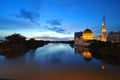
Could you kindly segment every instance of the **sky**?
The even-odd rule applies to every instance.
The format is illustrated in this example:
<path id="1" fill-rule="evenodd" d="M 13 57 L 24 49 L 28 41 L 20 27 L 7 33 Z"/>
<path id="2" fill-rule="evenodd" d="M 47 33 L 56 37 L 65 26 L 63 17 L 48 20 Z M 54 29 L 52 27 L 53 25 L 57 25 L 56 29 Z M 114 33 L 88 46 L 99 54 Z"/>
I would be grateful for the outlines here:
<path id="1" fill-rule="evenodd" d="M 107 29 L 107 33 L 111 31 L 120 31 L 120 0 L 0 0 L 0 39 L 2 39 L 6 36 L 10 35 L 14 33 L 18 33 L 22 35 L 23 35 L 29 39 L 30 38 L 49 40 L 72 40 L 74 36 L 74 32 L 84 31 L 84 30 L 88 28 L 91 29 L 95 38 L 101 34 L 102 25 L 101 27 L 103 16 L 104 14 L 106 18 Z"/>

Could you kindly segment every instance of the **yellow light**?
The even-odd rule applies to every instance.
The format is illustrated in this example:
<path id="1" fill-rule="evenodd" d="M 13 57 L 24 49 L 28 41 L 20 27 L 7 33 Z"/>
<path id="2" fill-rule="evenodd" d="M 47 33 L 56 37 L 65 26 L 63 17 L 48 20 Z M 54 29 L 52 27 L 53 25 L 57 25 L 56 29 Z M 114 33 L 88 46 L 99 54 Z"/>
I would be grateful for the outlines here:
<path id="1" fill-rule="evenodd" d="M 102 32 L 106 32 L 106 30 L 104 29 L 102 29 Z"/>
<path id="2" fill-rule="evenodd" d="M 83 57 L 88 58 L 92 58 L 92 54 L 88 51 L 85 51 L 82 53 Z"/>
<path id="3" fill-rule="evenodd" d="M 105 68 L 105 66 L 102 66 L 103 71 Z"/>
<path id="4" fill-rule="evenodd" d="M 102 26 L 106 26 L 106 24 L 104 23 L 102 23 Z"/>

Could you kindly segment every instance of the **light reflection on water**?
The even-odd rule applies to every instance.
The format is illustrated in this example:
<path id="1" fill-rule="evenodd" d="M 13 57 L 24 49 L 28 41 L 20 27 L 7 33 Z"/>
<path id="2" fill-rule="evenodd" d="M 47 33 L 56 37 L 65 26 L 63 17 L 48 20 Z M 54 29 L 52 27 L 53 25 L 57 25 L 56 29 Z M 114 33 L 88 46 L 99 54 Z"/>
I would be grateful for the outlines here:
<path id="1" fill-rule="evenodd" d="M 120 72 L 120 66 L 116 66 L 112 65 L 106 63 L 106 61 L 93 58 L 92 53 L 91 53 L 87 50 L 79 47 L 71 48 L 72 47 L 68 44 L 62 44 L 58 43 L 60 44 L 49 44 L 39 48 L 33 51 L 32 50 L 28 52 L 24 55 L 16 58 L 10 59 L 5 59 L 5 57 L 1 56 L 0 57 L 0 78 L 6 78 L 20 80 L 89 80 L 119 80 L 120 78 L 119 76 Z"/>

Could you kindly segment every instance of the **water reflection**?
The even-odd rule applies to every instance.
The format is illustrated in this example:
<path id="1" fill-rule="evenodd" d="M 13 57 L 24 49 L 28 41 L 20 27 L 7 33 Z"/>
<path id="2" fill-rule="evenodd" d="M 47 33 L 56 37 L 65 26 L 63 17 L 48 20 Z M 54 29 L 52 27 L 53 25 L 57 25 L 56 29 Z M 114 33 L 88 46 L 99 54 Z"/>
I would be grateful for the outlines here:
<path id="1" fill-rule="evenodd" d="M 30 51 L 26 49 L 17 49 L 19 50 L 7 51 L 0 52 L 0 57 L 4 56 L 4 58 L 8 59 L 12 59 L 23 56 L 28 52 Z"/>
<path id="2" fill-rule="evenodd" d="M 88 51 L 84 51 L 82 54 L 82 55 L 86 61 L 91 61 L 92 59 L 92 54 Z"/>
<path id="3" fill-rule="evenodd" d="M 92 60 L 92 54 L 89 50 L 88 48 L 81 47 L 75 46 L 75 53 L 80 54 L 82 57 L 83 55 L 84 60 L 88 62 Z"/>
<path id="4" fill-rule="evenodd" d="M 105 56 L 97 54 L 94 54 L 90 52 L 89 48 L 81 47 L 76 46 L 75 45 L 74 50 L 76 54 L 80 54 L 84 59 L 86 62 L 90 62 L 92 59 L 96 59 L 101 61 L 101 68 L 104 72 L 107 68 L 109 66 L 107 65 L 116 66 L 120 67 L 120 59 L 113 56 Z"/>
<path id="5" fill-rule="evenodd" d="M 94 54 L 90 52 L 88 48 L 74 46 L 76 47 L 72 47 L 68 44 L 65 44 L 59 43 L 57 44 L 49 44 L 42 47 L 40 47 L 35 50 L 31 50 L 29 51 L 23 55 L 22 56 L 10 59 L 5 59 L 5 58 L 0 56 L 0 61 L 1 59 L 0 66 L 0 77 L 5 78 L 19 80 L 89 80 L 120 80 L 116 78 L 118 78 L 120 73 L 120 66 L 115 66 L 110 64 L 109 62 L 113 61 L 114 62 L 115 60 L 111 58 L 107 59 L 106 57 L 95 55 Z M 119 61 L 119 59 L 116 60 Z M 110 59 L 111 61 L 108 60 Z M 117 63 L 119 63 L 118 61 Z"/>
<path id="6" fill-rule="evenodd" d="M 102 67 L 100 67 L 104 70 L 106 70 L 106 65 L 105 61 L 102 61 Z"/>
<path id="7" fill-rule="evenodd" d="M 96 59 L 101 61 L 101 65 L 100 66 L 102 67 L 100 67 L 103 72 L 103 78 L 104 80 L 108 79 L 108 71 L 112 71 L 113 70 L 109 68 L 112 66 L 116 67 L 115 66 L 119 67 L 118 71 L 114 72 L 118 74 L 117 75 L 119 74 L 120 70 L 120 59 L 115 57 L 107 56 L 100 55 L 98 54 L 94 54 L 90 52 L 89 48 L 75 46 L 74 49 L 74 50 L 76 54 L 80 54 L 84 59 L 86 62 L 91 62 L 92 59 Z M 110 80 L 114 80 L 114 79 L 110 79 Z M 117 77 L 116 79 L 119 80 Z M 112 74 L 111 76 L 113 76 Z"/>

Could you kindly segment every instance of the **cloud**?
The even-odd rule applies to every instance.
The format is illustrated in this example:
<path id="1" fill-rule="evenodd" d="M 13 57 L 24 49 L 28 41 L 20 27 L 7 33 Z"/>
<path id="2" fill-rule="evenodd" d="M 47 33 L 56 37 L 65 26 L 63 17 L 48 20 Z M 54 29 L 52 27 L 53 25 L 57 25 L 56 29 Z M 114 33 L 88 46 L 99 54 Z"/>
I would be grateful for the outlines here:
<path id="1" fill-rule="evenodd" d="M 39 14 L 34 12 L 23 9 L 21 9 L 19 14 L 17 14 L 13 15 L 18 18 L 21 18 L 30 20 L 31 22 L 39 24 L 37 21 L 40 17 Z"/>
<path id="2" fill-rule="evenodd" d="M 45 36 L 41 36 L 43 37 L 34 37 L 35 39 L 40 40 L 44 40 L 57 41 L 64 41 L 73 40 L 73 37 L 67 37 L 63 38 L 53 37 Z"/>
<path id="3" fill-rule="evenodd" d="M 12 30 L 25 29 L 34 29 L 38 27 L 35 25 L 35 24 L 25 20 L 16 19 L 12 18 L 6 18 L 0 17 L 0 30 Z"/>
<path id="4" fill-rule="evenodd" d="M 47 21 L 47 23 L 53 26 L 58 26 L 62 25 L 61 20 L 54 19 L 56 20 L 51 20 Z"/>
<path id="5" fill-rule="evenodd" d="M 50 30 L 54 31 L 58 33 L 65 33 L 66 31 L 66 30 L 60 27 L 52 27 L 44 26 L 49 30 Z"/>

